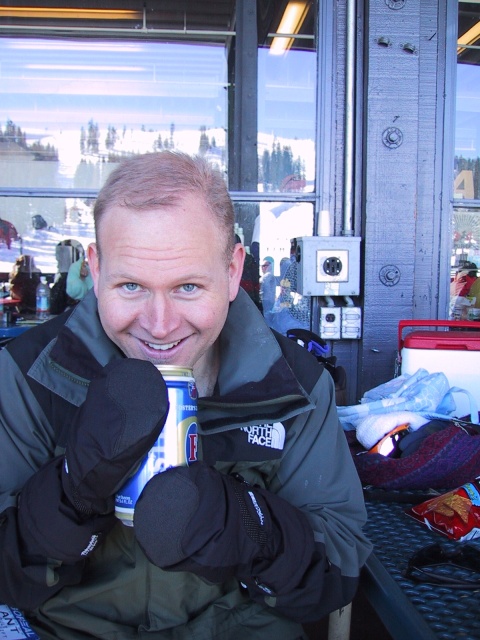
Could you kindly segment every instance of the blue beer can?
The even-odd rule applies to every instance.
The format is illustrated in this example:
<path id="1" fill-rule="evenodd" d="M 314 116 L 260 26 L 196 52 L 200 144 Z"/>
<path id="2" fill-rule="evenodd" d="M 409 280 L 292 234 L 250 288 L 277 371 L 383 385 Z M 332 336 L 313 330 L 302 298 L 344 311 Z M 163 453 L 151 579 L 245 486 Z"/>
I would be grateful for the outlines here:
<path id="1" fill-rule="evenodd" d="M 155 475 L 175 466 L 189 465 L 197 460 L 197 391 L 192 369 L 170 365 L 156 365 L 164 378 L 167 388 L 170 407 L 165 425 L 158 439 L 137 471 L 117 494 L 115 498 L 115 514 L 126 526 L 133 526 L 133 520 L 135 505 L 140 494 L 147 482 Z"/>

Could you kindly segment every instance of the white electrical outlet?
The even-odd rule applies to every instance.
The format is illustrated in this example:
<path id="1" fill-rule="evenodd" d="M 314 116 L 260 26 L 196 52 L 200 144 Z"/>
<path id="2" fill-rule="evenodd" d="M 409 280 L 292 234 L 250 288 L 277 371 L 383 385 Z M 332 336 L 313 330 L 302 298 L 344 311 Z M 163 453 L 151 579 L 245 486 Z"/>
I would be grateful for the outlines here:
<path id="1" fill-rule="evenodd" d="M 320 310 L 320 324 L 319 333 L 321 338 L 327 340 L 336 340 L 341 338 L 341 307 L 322 307 Z"/>

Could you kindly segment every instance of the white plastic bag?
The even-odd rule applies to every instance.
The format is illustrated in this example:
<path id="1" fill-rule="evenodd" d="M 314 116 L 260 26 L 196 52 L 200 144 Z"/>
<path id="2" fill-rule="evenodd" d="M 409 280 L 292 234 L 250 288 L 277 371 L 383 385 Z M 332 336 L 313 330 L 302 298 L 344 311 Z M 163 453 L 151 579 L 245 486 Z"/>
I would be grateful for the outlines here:
<path id="1" fill-rule="evenodd" d="M 459 392 L 464 393 L 469 397 L 471 412 L 471 421 L 478 424 L 478 411 L 474 398 L 468 391 L 455 387 L 451 387 L 447 378 L 442 372 L 430 373 L 424 369 L 420 369 L 412 375 L 404 374 L 365 393 L 358 405 L 337 408 L 339 418 L 344 430 L 351 430 L 356 429 L 360 421 L 369 415 L 403 411 L 413 412 L 427 418 L 432 419 L 439 416 L 444 417 L 452 414 L 456 410 L 453 394 Z"/>

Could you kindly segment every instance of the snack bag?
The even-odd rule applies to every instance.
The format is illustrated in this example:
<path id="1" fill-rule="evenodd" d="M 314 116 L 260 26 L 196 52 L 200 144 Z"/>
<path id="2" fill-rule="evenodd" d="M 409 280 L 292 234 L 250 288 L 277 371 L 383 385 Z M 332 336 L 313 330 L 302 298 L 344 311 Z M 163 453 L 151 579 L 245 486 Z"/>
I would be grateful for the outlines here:
<path id="1" fill-rule="evenodd" d="M 426 501 L 409 509 L 406 513 L 429 528 L 457 541 L 472 540 L 480 536 L 480 475 L 474 480 L 446 493 Z"/>

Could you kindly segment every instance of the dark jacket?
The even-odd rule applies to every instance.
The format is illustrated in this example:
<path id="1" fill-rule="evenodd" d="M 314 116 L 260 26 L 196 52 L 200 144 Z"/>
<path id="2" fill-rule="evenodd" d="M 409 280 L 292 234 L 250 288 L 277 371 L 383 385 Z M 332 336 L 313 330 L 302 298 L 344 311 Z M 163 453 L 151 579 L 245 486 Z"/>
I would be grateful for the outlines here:
<path id="1" fill-rule="evenodd" d="M 34 313 L 36 310 L 36 291 L 37 287 L 40 282 L 40 271 L 31 273 L 20 271 L 10 279 L 10 290 L 12 298 L 16 298 L 20 299 L 19 308 L 22 313 L 27 312 Z"/>
<path id="2" fill-rule="evenodd" d="M 89 381 L 102 366 L 123 355 L 104 333 L 97 314 L 93 291 L 74 309 L 21 336 L 0 353 L 1 394 L 0 399 L 0 544 L 5 554 L 0 570 L 0 601 L 28 609 L 28 584 L 45 602 L 28 616 L 42 638 L 175 638 L 297 638 L 300 633 L 296 621 L 316 620 L 350 601 L 356 590 L 359 572 L 371 549 L 361 530 L 366 518 L 360 484 L 336 413 L 333 381 L 311 354 L 283 336 L 271 333 L 258 310 L 242 290 L 232 304 L 221 337 L 221 364 L 214 396 L 199 399 L 199 421 L 202 458 L 223 472 L 237 472 L 283 497 L 306 513 L 314 531 L 317 548 L 302 582 L 293 592 L 274 600 L 261 593 L 247 595 L 235 579 L 222 585 L 209 585 L 190 573 L 166 573 L 148 563 L 137 544 L 131 529 L 118 524 L 84 564 L 68 568 L 46 559 L 33 565 L 25 564 L 16 526 L 16 496 L 29 477 L 57 452 L 75 412 L 85 398 Z"/>

